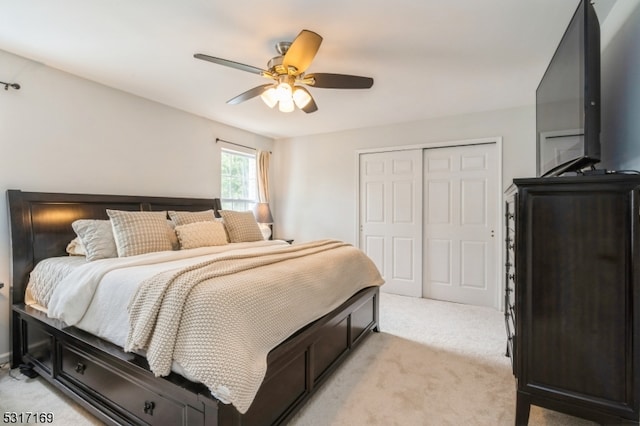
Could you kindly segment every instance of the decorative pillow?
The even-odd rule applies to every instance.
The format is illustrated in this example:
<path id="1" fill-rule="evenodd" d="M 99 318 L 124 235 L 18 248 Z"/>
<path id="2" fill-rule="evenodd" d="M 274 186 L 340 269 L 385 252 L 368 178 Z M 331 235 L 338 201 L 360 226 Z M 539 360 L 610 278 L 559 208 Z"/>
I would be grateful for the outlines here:
<path id="1" fill-rule="evenodd" d="M 110 220 L 82 219 L 73 222 L 72 227 L 78 236 L 85 249 L 87 261 L 91 261 L 106 258 L 118 257 L 118 254 Z"/>
<path id="2" fill-rule="evenodd" d="M 226 211 L 220 211 L 225 226 L 228 233 L 230 242 L 247 242 L 260 241 L 264 239 L 261 231 L 252 212 L 251 211 L 241 212 L 228 210 Z"/>
<path id="3" fill-rule="evenodd" d="M 66 250 L 67 253 L 72 256 L 86 256 L 86 251 L 79 237 L 76 237 L 67 245 Z"/>
<path id="4" fill-rule="evenodd" d="M 171 242 L 172 248 L 174 250 L 179 250 L 180 248 L 180 243 L 179 243 L 177 235 L 175 231 L 175 225 L 171 220 L 167 220 L 167 223 L 171 229 L 171 232 L 169 237 Z"/>
<path id="5" fill-rule="evenodd" d="M 171 228 L 166 218 L 166 211 L 153 212 L 127 211 L 111 210 L 107 209 L 107 213 L 110 217 L 117 249 L 118 257 L 124 257 L 153 252 L 172 250 L 171 235 L 174 231 Z"/>
<path id="6" fill-rule="evenodd" d="M 205 221 L 201 222 L 196 222 L 184 225 L 177 226 L 175 229 L 180 243 L 181 249 L 186 249 L 210 246 L 224 245 L 228 243 L 225 229 L 223 223 L 216 221 Z"/>
<path id="7" fill-rule="evenodd" d="M 211 208 L 210 210 L 196 212 L 184 211 L 169 211 L 168 214 L 175 226 L 184 225 L 197 222 L 212 221 L 216 220 L 214 212 Z"/>

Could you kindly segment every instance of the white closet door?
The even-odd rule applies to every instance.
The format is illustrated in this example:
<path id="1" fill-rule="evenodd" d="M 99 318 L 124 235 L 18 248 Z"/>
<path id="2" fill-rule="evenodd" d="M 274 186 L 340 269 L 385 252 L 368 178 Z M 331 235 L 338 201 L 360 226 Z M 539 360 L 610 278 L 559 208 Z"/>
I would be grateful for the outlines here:
<path id="1" fill-rule="evenodd" d="M 493 307 L 497 307 L 497 269 L 496 265 L 497 247 L 497 153 L 495 144 L 476 145 L 429 149 L 424 150 L 424 266 L 423 293 L 424 297 L 455 302 Z"/>
<path id="2" fill-rule="evenodd" d="M 372 258 L 386 282 L 381 291 L 417 297 L 422 297 L 422 163 L 423 157 L 421 149 L 413 150 L 360 154 L 360 248 Z"/>

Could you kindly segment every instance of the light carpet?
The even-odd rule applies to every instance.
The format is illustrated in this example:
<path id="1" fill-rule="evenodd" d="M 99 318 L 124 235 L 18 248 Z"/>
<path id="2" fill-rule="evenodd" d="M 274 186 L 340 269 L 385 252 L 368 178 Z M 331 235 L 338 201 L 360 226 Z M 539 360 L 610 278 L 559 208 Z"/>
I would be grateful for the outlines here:
<path id="1" fill-rule="evenodd" d="M 411 298 L 382 293 L 380 305 L 380 324 L 382 332 L 372 334 L 322 387 L 291 421 L 289 426 L 418 425 L 513 425 L 515 413 L 515 384 L 509 360 L 505 356 L 504 314 L 491 309 L 424 299 Z M 6 411 L 42 411 L 55 413 L 55 425 L 100 425 L 96 419 L 40 378 L 28 379 L 15 370 L 10 371 L 5 367 L 0 370 L 0 414 Z M 595 423 L 532 406 L 529 425 L 534 426 L 587 426 Z"/>

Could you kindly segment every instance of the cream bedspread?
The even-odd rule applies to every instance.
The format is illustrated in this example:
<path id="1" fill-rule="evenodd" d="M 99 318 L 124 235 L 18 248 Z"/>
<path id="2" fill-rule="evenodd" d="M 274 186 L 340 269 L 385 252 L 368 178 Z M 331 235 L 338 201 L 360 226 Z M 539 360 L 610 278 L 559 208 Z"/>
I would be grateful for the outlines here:
<path id="1" fill-rule="evenodd" d="M 146 350 L 151 370 L 158 376 L 169 374 L 173 360 L 177 361 L 188 375 L 207 385 L 214 395 L 223 402 L 232 403 L 242 414 L 249 408 L 265 375 L 267 354 L 276 346 L 300 328 L 334 309 L 360 289 L 370 286 L 383 284 L 383 280 L 373 263 L 364 253 L 350 245 L 334 240 L 325 240 L 312 243 L 291 246 L 278 251 L 258 254 L 230 254 L 176 271 L 167 271 L 142 282 L 129 306 L 130 316 L 130 328 L 125 350 Z"/>

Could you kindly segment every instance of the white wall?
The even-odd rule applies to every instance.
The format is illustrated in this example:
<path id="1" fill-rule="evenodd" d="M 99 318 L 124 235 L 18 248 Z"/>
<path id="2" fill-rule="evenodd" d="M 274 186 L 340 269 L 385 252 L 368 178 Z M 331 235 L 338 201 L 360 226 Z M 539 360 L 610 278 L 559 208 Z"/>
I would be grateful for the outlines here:
<path id="1" fill-rule="evenodd" d="M 7 357 L 9 350 L 9 318 L 10 248 L 5 190 L 10 189 L 33 191 L 122 194 L 141 195 L 212 197 L 219 196 L 219 151 L 215 143 L 216 137 L 263 149 L 273 149 L 273 140 L 221 124 L 127 94 L 50 68 L 42 64 L 0 51 L 0 80 L 20 83 L 21 90 L 0 90 L 0 281 L 6 284 L 0 292 L 0 362 Z"/>
<path id="2" fill-rule="evenodd" d="M 362 149 L 454 141 L 503 136 L 503 182 L 506 187 L 514 177 L 526 177 L 535 176 L 535 111 L 532 98 L 532 106 L 433 119 L 396 125 L 364 129 L 328 134 L 277 140 L 275 145 L 277 153 L 274 159 L 274 180 L 279 195 L 274 206 L 274 234 L 279 237 L 295 238 L 298 242 L 322 238 L 335 238 L 356 244 L 356 206 L 358 194 L 357 183 L 356 151 Z"/>

